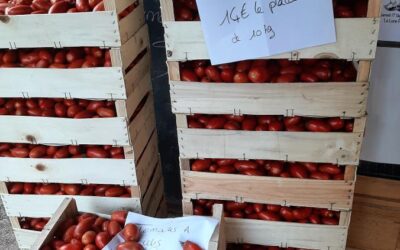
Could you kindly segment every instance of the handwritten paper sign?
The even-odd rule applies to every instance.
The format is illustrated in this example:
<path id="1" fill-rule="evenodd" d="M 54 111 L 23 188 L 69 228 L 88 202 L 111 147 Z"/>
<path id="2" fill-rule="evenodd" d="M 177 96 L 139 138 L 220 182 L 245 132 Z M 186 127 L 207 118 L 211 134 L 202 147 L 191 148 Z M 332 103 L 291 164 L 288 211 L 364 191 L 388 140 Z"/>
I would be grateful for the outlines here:
<path id="1" fill-rule="evenodd" d="M 189 240 L 197 244 L 203 249 L 207 249 L 211 238 L 219 222 L 215 219 L 207 217 L 194 216 L 170 219 L 158 219 L 134 213 L 129 213 L 125 224 L 133 223 L 139 226 L 141 233 L 141 237 L 140 242 L 145 249 L 146 250 L 182 250 L 182 245 L 185 241 Z M 118 244 L 126 241 L 122 238 L 121 233 L 113 237 L 112 241 L 102 250 L 115 250 Z"/>
<path id="2" fill-rule="evenodd" d="M 252 59 L 279 54 L 305 48 L 327 44 L 336 42 L 336 36 L 333 12 L 332 0 L 197 0 L 198 7 L 206 42 L 212 63 L 219 64 L 248 59 Z"/>
<path id="3" fill-rule="evenodd" d="M 383 0 L 382 3 L 382 8 L 380 28 L 380 33 L 379 40 L 383 41 L 400 42 L 400 0 Z"/>

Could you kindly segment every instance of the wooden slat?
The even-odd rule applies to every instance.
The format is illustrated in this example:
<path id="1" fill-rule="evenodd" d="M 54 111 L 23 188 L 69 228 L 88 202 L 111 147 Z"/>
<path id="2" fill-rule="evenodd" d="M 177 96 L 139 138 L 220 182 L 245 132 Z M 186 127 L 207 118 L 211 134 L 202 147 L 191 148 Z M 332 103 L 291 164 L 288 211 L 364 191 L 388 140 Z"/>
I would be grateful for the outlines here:
<path id="1" fill-rule="evenodd" d="M 360 157 L 357 152 L 361 134 L 359 133 L 322 133 L 300 132 L 271 132 L 237 131 L 198 129 L 188 129 L 178 128 L 178 138 L 180 150 L 180 156 L 187 159 L 202 158 L 233 158 L 280 160 L 308 162 L 332 163 L 341 165 L 352 164 L 357 165 Z"/>
<path id="2" fill-rule="evenodd" d="M 79 212 L 87 212 L 105 214 L 110 214 L 114 211 L 120 209 L 124 209 L 136 212 L 141 213 L 140 198 L 123 198 L 103 197 L 81 196 L 71 196 L 49 195 L 16 195 L 2 194 L 1 196 L 6 212 L 8 216 L 29 217 L 37 218 L 46 217 L 51 217 L 57 209 L 61 202 L 66 198 L 73 198 L 76 200 Z"/>
<path id="3" fill-rule="evenodd" d="M 143 79 L 136 83 L 136 85 L 132 93 L 130 93 L 126 102 L 127 113 L 128 117 L 132 117 L 131 116 L 134 112 L 138 106 L 138 105 L 146 95 L 148 92 L 152 90 L 151 81 L 151 74 L 152 73 L 148 72 Z"/>
<path id="4" fill-rule="evenodd" d="M 93 47 L 117 47 L 121 46 L 120 36 L 118 30 L 118 22 L 116 13 L 113 11 L 98 12 L 48 15 L 26 15 L 8 16 L 4 18 L 0 26 L 0 48 L 17 48 L 68 47 L 80 47 L 84 46 Z M 28 29 L 25 27 L 31 27 Z"/>
<path id="5" fill-rule="evenodd" d="M 42 97 L 55 98 L 72 98 L 97 99 L 127 99 L 124 86 L 123 74 L 121 68 L 98 68 L 76 69 L 42 69 L 14 68 L 4 69 L 0 70 L 0 96 L 7 98 L 19 97 L 28 98 Z"/>
<path id="6" fill-rule="evenodd" d="M 149 37 L 147 25 L 144 25 L 135 33 L 133 37 L 132 37 L 124 44 L 122 46 L 120 50 L 121 61 L 120 63 L 124 70 L 126 70 L 137 56 L 147 47 L 149 46 Z M 112 65 L 114 66 L 119 65 L 119 63 L 112 56 Z M 110 52 L 112 53 L 116 50 L 115 49 Z"/>
<path id="7" fill-rule="evenodd" d="M 54 214 L 50 219 L 33 245 L 32 244 L 31 250 L 35 250 L 40 249 L 50 242 L 56 231 L 61 224 L 68 218 L 72 218 L 78 215 L 77 206 L 75 200 L 69 198 L 65 198 L 61 203 L 57 209 Z"/>
<path id="8" fill-rule="evenodd" d="M 346 227 L 338 226 L 318 225 L 294 223 L 261 221 L 257 220 L 240 219 L 226 218 L 226 231 L 227 242 L 235 243 L 239 243 L 243 242 L 252 244 L 263 245 L 301 248 L 310 249 L 330 250 L 333 249 L 345 249 L 346 242 L 345 233 L 347 229 Z"/>
<path id="9" fill-rule="evenodd" d="M 104 0 L 105 10 L 107 11 L 116 10 L 116 11 L 118 14 L 124 10 L 135 2 L 135 0 Z"/>
<path id="10" fill-rule="evenodd" d="M 303 180 L 287 178 L 269 177 L 261 177 L 226 174 L 205 173 L 189 171 L 181 171 L 183 183 L 183 196 L 187 198 L 199 199 L 231 200 L 240 202 L 265 203 L 292 206 L 303 206 L 325 208 L 336 210 L 350 210 L 352 205 L 351 200 L 354 189 L 354 182 L 347 181 Z"/>
<path id="11" fill-rule="evenodd" d="M 171 93 L 172 109 L 174 113 L 182 113 L 189 114 L 193 113 L 212 114 L 228 114 L 275 115 L 323 116 L 326 117 L 358 117 L 366 115 L 366 103 L 368 83 L 303 83 L 281 84 L 259 84 L 199 83 L 170 81 L 171 87 Z"/>
<path id="12" fill-rule="evenodd" d="M 129 129 L 130 137 L 134 147 L 135 154 L 140 155 L 143 151 L 145 146 L 149 140 L 151 135 L 155 129 L 155 118 L 154 109 L 153 96 L 150 94 L 145 104 L 140 111 L 129 125 Z"/>
<path id="13" fill-rule="evenodd" d="M 139 196 L 142 197 L 148 188 L 150 184 L 152 175 L 153 174 L 155 169 L 154 168 L 158 166 L 159 159 L 158 150 L 158 146 L 157 135 L 154 133 L 151 138 L 137 166 L 136 175 L 137 173 L 137 179 L 139 184 L 138 184 L 140 188 L 140 192 Z"/>
<path id="14" fill-rule="evenodd" d="M 353 60 L 372 60 L 375 56 L 379 30 L 379 19 L 375 18 L 345 18 L 336 20 L 337 43 L 305 49 L 299 51 L 272 56 L 267 58 L 286 58 L 290 59 L 313 58 L 339 58 Z M 170 61 L 196 60 L 201 59 L 209 59 L 208 51 L 205 42 L 203 33 L 200 22 L 176 22 L 164 20 L 165 35 L 166 41 L 165 41 L 168 59 Z"/>
<path id="15" fill-rule="evenodd" d="M 223 210 L 223 206 L 221 204 L 217 204 L 213 206 L 213 218 L 219 221 L 219 223 L 216 228 L 213 234 L 209 244 L 209 250 L 225 250 L 226 248 L 225 235 L 225 223 Z"/>
<path id="16" fill-rule="evenodd" d="M 156 216 L 158 218 L 167 218 L 168 216 L 168 211 L 166 201 L 164 196 L 160 203 L 157 211 Z"/>
<path id="17" fill-rule="evenodd" d="M 0 141 L 12 143 L 27 143 L 50 144 L 85 144 L 90 145 L 94 144 L 99 145 L 131 145 L 127 133 L 127 127 L 125 118 L 107 118 L 85 119 L 71 119 L 59 118 L 37 117 L 2 116 L 0 119 L 0 128 L 2 132 L 0 135 Z"/>
<path id="18" fill-rule="evenodd" d="M 19 248 L 22 249 L 30 249 L 31 247 L 39 236 L 40 234 L 40 232 L 30 230 L 20 229 L 13 229 L 14 234 Z"/>
<path id="19" fill-rule="evenodd" d="M 0 181 L 15 182 L 31 182 L 38 183 L 42 182 L 55 183 L 72 183 L 103 184 L 126 185 L 137 185 L 137 179 L 134 161 L 130 160 L 100 159 L 41 159 L 7 158 L 0 158 Z"/>
<path id="20" fill-rule="evenodd" d="M 150 53 L 146 53 L 142 59 L 125 75 L 125 83 L 126 92 L 128 96 L 135 90 L 136 86 L 147 74 L 150 71 L 151 59 Z"/>
<path id="21" fill-rule="evenodd" d="M 143 199 L 142 206 L 142 208 L 145 214 L 149 216 L 155 216 L 158 208 L 158 206 L 163 198 L 163 190 L 164 184 L 161 172 L 161 163 L 159 163 L 156 168 L 150 185 Z"/>
<path id="22" fill-rule="evenodd" d="M 130 14 L 119 21 L 119 28 L 121 39 L 122 44 L 123 44 L 131 38 L 139 29 L 141 27 L 145 24 L 145 18 L 144 9 L 143 5 L 138 5 Z M 117 1 L 121 1 L 119 0 L 114 0 Z"/>
<path id="23" fill-rule="evenodd" d="M 162 17 L 163 22 L 169 21 L 173 21 L 175 20 L 174 16 L 174 12 L 173 1 L 169 0 L 160 0 L 161 11 Z"/>

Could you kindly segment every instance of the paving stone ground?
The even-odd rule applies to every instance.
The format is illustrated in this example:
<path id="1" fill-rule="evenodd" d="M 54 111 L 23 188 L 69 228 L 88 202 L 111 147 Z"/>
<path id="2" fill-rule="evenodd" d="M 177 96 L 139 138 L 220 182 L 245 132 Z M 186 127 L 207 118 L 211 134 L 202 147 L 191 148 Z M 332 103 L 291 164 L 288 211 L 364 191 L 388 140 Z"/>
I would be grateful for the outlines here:
<path id="1" fill-rule="evenodd" d="M 3 204 L 2 203 L 0 198 L 0 250 L 17 250 L 18 248 L 16 244 L 15 238 L 11 228 L 11 225 L 4 210 Z"/>

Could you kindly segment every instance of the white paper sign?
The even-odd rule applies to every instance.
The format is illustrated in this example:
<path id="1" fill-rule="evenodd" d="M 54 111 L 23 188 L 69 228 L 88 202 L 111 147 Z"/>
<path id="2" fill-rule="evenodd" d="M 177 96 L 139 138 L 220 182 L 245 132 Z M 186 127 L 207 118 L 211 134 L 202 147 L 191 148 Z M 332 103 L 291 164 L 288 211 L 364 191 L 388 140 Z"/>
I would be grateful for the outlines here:
<path id="1" fill-rule="evenodd" d="M 203 30 L 212 64 L 219 64 L 274 55 L 292 51 L 336 42 L 336 36 L 333 12 L 332 0 L 197 0 Z"/>
<path id="2" fill-rule="evenodd" d="M 368 106 L 368 116 L 366 130 L 366 135 L 363 144 L 361 156 L 362 160 L 380 163 L 400 164 L 400 135 L 399 131 L 400 117 L 399 106 L 400 108 L 400 48 L 378 48 L 376 59 L 373 64 L 371 79 L 371 86 L 369 91 Z"/>
<path id="3" fill-rule="evenodd" d="M 382 9 L 380 29 L 380 33 L 379 40 L 383 41 L 400 42 L 400 0 L 382 0 Z"/>
<path id="4" fill-rule="evenodd" d="M 141 233 L 141 237 L 140 242 L 145 249 L 146 250 L 182 250 L 182 244 L 188 240 L 197 244 L 203 249 L 207 249 L 211 238 L 219 222 L 218 220 L 208 217 L 196 216 L 168 219 L 158 219 L 134 213 L 129 213 L 125 224 L 133 223 L 139 226 Z M 103 250 L 115 250 L 118 244 L 125 241 L 121 236 L 120 234 L 115 236 Z"/>

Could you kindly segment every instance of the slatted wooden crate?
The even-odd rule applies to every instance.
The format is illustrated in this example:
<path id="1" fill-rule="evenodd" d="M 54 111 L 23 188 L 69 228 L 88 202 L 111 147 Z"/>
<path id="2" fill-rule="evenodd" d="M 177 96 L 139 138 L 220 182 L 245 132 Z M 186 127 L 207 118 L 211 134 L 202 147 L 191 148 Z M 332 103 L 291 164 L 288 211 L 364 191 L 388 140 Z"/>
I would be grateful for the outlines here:
<path id="1" fill-rule="evenodd" d="M 335 19 L 337 38 L 337 43 L 305 49 L 270 57 L 268 58 L 285 58 L 294 60 L 306 58 L 340 58 L 352 60 L 372 60 L 375 56 L 379 23 L 379 16 L 375 13 L 365 18 L 349 18 L 343 19 L 339 18 Z M 168 61 L 180 61 L 209 59 L 208 51 L 206 45 L 200 21 L 186 22 L 179 22 L 175 21 L 173 4 L 173 0 L 162 0 L 161 3 L 163 23 L 166 35 L 166 45 Z M 370 0 L 369 9 L 376 9 L 380 7 L 380 0 Z"/>
<path id="2" fill-rule="evenodd" d="M 88 12 L 72 14 L 37 15 L 15 16 L 2 16 L 0 19 L 0 32 L 2 35 L 0 39 L 0 48 L 8 48 L 12 49 L 23 48 L 33 48 L 54 47 L 58 48 L 65 47 L 79 47 L 83 46 L 96 47 L 121 47 L 137 30 L 143 26 L 145 22 L 144 17 L 143 0 L 104 0 L 105 11 L 97 12 Z M 138 5 L 133 11 L 123 18 L 119 19 L 118 15 L 133 4 Z"/>
<path id="3" fill-rule="evenodd" d="M 165 217 L 167 212 L 163 192 L 163 183 L 160 163 L 157 156 L 152 155 L 153 159 L 157 160 L 153 170 L 146 170 L 151 175 L 141 187 L 147 188 L 138 196 L 132 195 L 132 198 L 120 198 L 80 196 L 39 195 L 13 195 L 1 194 L 2 198 L 7 215 L 10 216 L 14 232 L 18 245 L 22 249 L 29 249 L 40 233 L 30 230 L 21 229 L 17 217 L 46 218 L 53 216 L 59 204 L 66 198 L 72 198 L 76 200 L 79 210 L 85 212 L 108 214 L 115 210 L 122 209 L 136 212 L 151 216 Z M 28 208 L 25 204 L 30 204 Z"/>
<path id="4" fill-rule="evenodd" d="M 48 242 L 51 238 L 59 222 L 69 217 L 77 215 L 78 211 L 82 211 L 79 207 L 79 202 L 74 199 L 70 198 L 65 198 L 54 212 L 52 215 L 50 220 L 42 232 L 38 232 L 27 230 L 20 229 L 16 231 L 17 241 L 25 243 L 19 248 L 26 249 L 33 247 L 35 247 L 38 249 L 44 244 Z M 213 217 L 219 220 L 220 223 L 213 235 L 209 245 L 210 250 L 225 250 L 224 226 L 224 222 L 222 210 L 222 206 L 215 206 L 213 210 Z M 163 199 L 158 207 L 158 211 L 163 214 L 167 211 L 164 208 L 164 203 L 162 203 Z M 107 215 L 96 213 L 101 216 L 108 217 Z M 148 216 L 154 216 L 153 214 Z"/>
<path id="5" fill-rule="evenodd" d="M 247 219 L 225 218 L 225 235 L 227 243 L 244 243 L 262 245 L 300 248 L 309 249 L 332 250 L 345 249 L 346 244 L 347 232 L 348 226 L 341 221 L 339 226 L 335 226 L 281 222 L 277 222 Z M 183 211 L 185 215 L 193 215 L 193 206 L 191 200 L 183 200 Z"/>

